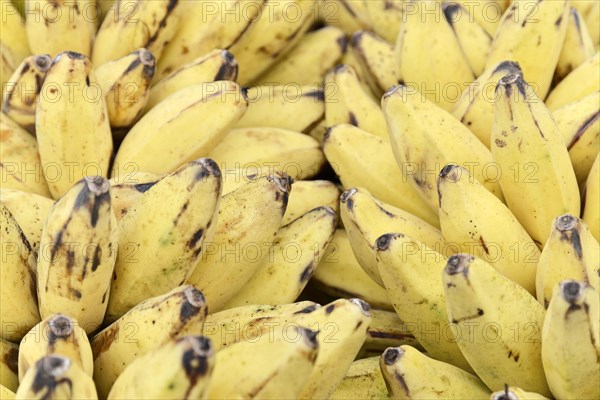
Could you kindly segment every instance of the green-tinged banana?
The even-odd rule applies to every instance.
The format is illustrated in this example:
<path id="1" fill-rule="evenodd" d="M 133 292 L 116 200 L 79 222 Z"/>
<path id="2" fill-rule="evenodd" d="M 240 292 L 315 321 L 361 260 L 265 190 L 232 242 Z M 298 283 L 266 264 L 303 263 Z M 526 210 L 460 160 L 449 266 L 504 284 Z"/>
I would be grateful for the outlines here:
<path id="1" fill-rule="evenodd" d="M 305 181 L 299 180 L 292 183 L 291 189 L 285 214 L 282 219 L 281 226 L 286 225 L 296 219 L 313 209 L 322 206 L 326 206 L 332 209 L 334 213 L 339 215 L 339 199 L 340 191 L 333 182 L 324 180 L 317 180 Z"/>
<path id="2" fill-rule="evenodd" d="M 17 342 L 36 324 L 41 320 L 38 310 L 35 279 L 36 279 L 35 262 L 36 253 L 32 248 L 24 233 L 9 210 L 4 204 L 0 202 L 0 235 L 2 246 L 2 256 L 0 262 L 0 279 L 3 288 L 0 292 L 0 302 L 2 306 L 0 314 L 0 338 L 6 340 Z"/>
<path id="3" fill-rule="evenodd" d="M 597 290 L 582 282 L 571 280 L 565 280 L 555 287 L 547 312 L 542 331 L 542 358 L 543 366 L 550 389 L 556 399 L 600 399 L 600 361 L 597 356 L 600 352 L 600 296 Z"/>
<path id="4" fill-rule="evenodd" d="M 328 398 L 332 400 L 348 400 L 352 399 L 359 400 L 379 400 L 388 398 L 388 394 L 385 382 L 383 378 L 379 364 L 380 356 L 376 356 L 354 361 L 350 366 L 344 378 L 336 387 L 334 391 Z"/>
<path id="5" fill-rule="evenodd" d="M 395 43 L 404 17 L 403 12 L 403 4 L 404 0 L 388 1 L 373 1 L 363 0 L 363 4 L 367 11 L 369 19 L 371 23 L 373 32 L 391 44 Z"/>
<path id="6" fill-rule="evenodd" d="M 526 391 L 520 388 L 512 386 L 505 385 L 505 389 L 492 393 L 490 400 L 548 400 L 548 398 L 536 393 Z"/>
<path id="7" fill-rule="evenodd" d="M 17 390 L 18 384 L 18 367 L 19 345 L 0 338 L 0 384 L 13 392 Z"/>
<path id="8" fill-rule="evenodd" d="M 202 326 L 207 314 L 207 307 L 203 294 L 191 285 L 182 285 L 163 295 L 148 299 L 140 303 L 116 321 L 102 330 L 91 338 L 91 343 L 94 359 L 94 377 L 100 398 L 106 398 L 112 386 L 117 378 L 134 359 L 155 349 L 170 340 L 187 335 L 198 335 L 202 330 Z"/>
<path id="9" fill-rule="evenodd" d="M 401 233 L 389 233 L 381 236 L 375 241 L 379 272 L 397 314 L 405 323 L 407 329 L 431 356 L 441 361 L 452 364 L 467 371 L 472 370 L 457 344 L 455 334 L 448 322 L 448 315 L 446 311 L 446 302 L 440 276 L 447 260 L 444 256 L 436 252 L 425 244 Z"/>
<path id="10" fill-rule="evenodd" d="M 596 291 L 600 291 L 600 246 L 598 242 L 593 236 L 584 221 L 570 214 L 566 214 L 556 218 L 553 222 L 552 229 L 548 240 L 545 244 L 539 262 L 536 283 L 537 300 L 547 308 L 553 294 L 553 291 L 560 282 L 567 279 L 585 282 L 592 286 Z"/>
<path id="11" fill-rule="evenodd" d="M 436 180 L 439 172 L 447 163 L 456 163 L 469 169 L 470 174 L 499 199 L 504 199 L 496 176 L 490 176 L 490 166 L 493 166 L 492 154 L 466 126 L 448 112 L 426 99 L 419 93 L 405 86 L 397 86 L 387 91 L 382 100 L 383 109 L 390 129 L 390 137 L 393 151 L 398 165 L 406 174 L 410 181 L 432 209 L 437 212 L 439 204 L 436 186 Z"/>
<path id="12" fill-rule="evenodd" d="M 460 3 L 448 2 L 442 6 L 445 19 L 450 25 L 457 38 L 460 45 L 475 76 L 479 76 L 485 71 L 486 60 L 492 41 L 492 37 L 479 23 L 470 13 L 469 9 Z"/>
<path id="13" fill-rule="evenodd" d="M 39 96 L 47 71 L 50 67 L 52 60 L 48 55 L 34 55 L 25 58 L 17 68 L 15 72 L 6 84 L 5 91 L 3 95 L 2 108 L 2 112 L 30 133 L 35 135 L 35 113 Z"/>
<path id="14" fill-rule="evenodd" d="M 0 40 L 0 89 L 3 98 L 5 89 L 5 83 L 8 81 L 15 71 L 18 65 L 16 57 L 8 47 Z"/>
<path id="15" fill-rule="evenodd" d="M 360 298 L 376 308 L 387 310 L 394 310 L 385 288 L 373 281 L 360 265 L 353 253 L 347 233 L 344 229 L 337 229 L 324 254 L 311 280 L 318 289 L 333 297 L 354 298 Z"/>
<path id="16" fill-rule="evenodd" d="M 98 397 L 93 379 L 76 363 L 66 357 L 59 355 L 47 355 L 39 360 L 30 368 L 21 381 L 20 385 L 16 393 L 15 399 L 20 400 L 75 400 L 80 399 L 93 400 L 97 400 Z"/>
<path id="17" fill-rule="evenodd" d="M 325 77 L 325 116 L 327 127 L 331 127 L 338 124 L 349 124 L 360 128 L 374 135 L 388 139 L 389 135 L 385 117 L 380 106 L 373 98 L 371 94 L 363 90 L 358 77 L 354 69 L 350 66 L 341 64 L 329 71 Z"/>
<path id="18" fill-rule="evenodd" d="M 513 2 L 503 15 L 492 42 L 486 66 L 488 68 L 502 61 L 509 60 L 519 63 L 524 75 L 529 83 L 533 86 L 535 92 L 540 99 L 544 99 L 548 93 L 565 38 L 569 19 L 569 12 L 568 1 L 541 0 L 534 3 L 523 0 L 518 0 Z M 541 58 L 545 62 L 540 62 Z"/>
<path id="19" fill-rule="evenodd" d="M 491 140 L 491 151 L 500 173 L 497 177 L 500 183 L 508 206 L 535 242 L 541 247 L 546 242 L 554 218 L 565 213 L 580 215 L 580 199 L 577 181 L 566 147 L 551 113 L 529 84 L 518 74 L 509 74 L 499 80 L 496 90 L 497 97 L 494 107 L 494 122 Z"/>
<path id="20" fill-rule="evenodd" d="M 565 105 L 573 102 L 600 90 L 600 78 L 596 73 L 600 67 L 600 51 L 588 59 L 572 71 L 552 89 L 545 101 L 548 108 L 553 111 Z"/>
<path id="21" fill-rule="evenodd" d="M 380 356 L 380 368 L 387 387 L 389 397 L 395 399 L 487 399 L 491 392 L 479 378 L 453 365 L 442 362 L 427 356 L 411 346 L 404 345 L 399 347 L 390 347 Z"/>
<path id="22" fill-rule="evenodd" d="M 510 4 L 512 0 L 486 0 L 474 2 L 470 0 L 445 0 L 443 1 L 459 3 L 459 4 L 467 9 L 471 17 L 481 25 L 490 36 L 494 35 L 502 18 L 504 12 Z"/>
<path id="23" fill-rule="evenodd" d="M 449 164 L 441 170 L 437 184 L 438 188 L 440 208 L 439 215 L 442 233 L 445 240 L 457 247 L 460 252 L 471 254 L 483 259 L 495 268 L 503 275 L 514 281 L 535 295 L 537 266 L 540 255 L 540 250 L 510 210 L 504 204 L 468 174 L 467 170 L 455 164 Z"/>
<path id="24" fill-rule="evenodd" d="M 588 30 L 584 19 L 576 8 L 570 7 L 566 34 L 563 46 L 558 61 L 554 77 L 555 81 L 560 81 L 565 77 L 573 70 L 595 54 L 596 48 L 593 40 Z"/>
<path id="25" fill-rule="evenodd" d="M 318 20 L 322 21 L 327 25 L 335 26 L 341 29 L 348 35 L 360 29 L 371 30 L 372 26 L 367 6 L 364 1 L 340 0 L 320 0 L 315 4 Z"/>
<path id="26" fill-rule="evenodd" d="M 27 38 L 25 23 L 25 19 L 22 17 L 18 8 L 8 0 L 2 0 L 0 3 L 0 29 L 2 33 L 2 45 L 7 47 L 14 56 L 16 64 L 20 63 L 24 58 L 30 56 L 31 52 Z M 1 83 L 5 83 L 4 79 Z"/>
<path id="27" fill-rule="evenodd" d="M 316 337 L 320 333 L 298 326 L 291 326 L 287 328 L 271 329 L 267 335 L 261 335 L 250 341 L 239 342 L 218 351 L 215 355 L 214 367 L 206 393 L 206 398 L 213 399 L 255 398 L 268 399 L 287 399 L 298 398 L 304 386 L 315 369 L 315 361 L 320 353 L 320 347 Z"/>
<path id="28" fill-rule="evenodd" d="M 48 317 L 43 320 L 29 331 L 20 342 L 18 366 L 19 370 L 19 379 L 23 380 L 26 372 L 45 356 L 56 354 L 68 358 L 79 366 L 87 375 L 91 377 L 93 373 L 93 358 L 89 340 L 85 332 L 76 320 L 66 315 L 60 314 L 55 314 Z"/>
<path id="29" fill-rule="evenodd" d="M 268 257 L 244 285 L 222 308 L 226 309 L 248 304 L 287 304 L 295 301 L 310 279 L 323 256 L 337 225 L 337 216 L 333 209 L 323 206 L 312 210 L 279 229 L 275 235 Z"/>
<path id="30" fill-rule="evenodd" d="M 435 226 L 439 226 L 439 221 L 437 215 L 421 197 L 413 185 L 412 180 L 398 165 L 391 150 L 390 141 L 386 138 L 373 135 L 357 127 L 347 124 L 334 125 L 328 129 L 323 142 L 323 151 L 329 163 L 342 182 L 343 187 L 347 189 L 358 186 L 365 188 L 377 198 L 396 207 L 401 208 Z"/>
<path id="31" fill-rule="evenodd" d="M 190 85 L 216 81 L 234 81 L 237 79 L 238 67 L 237 62 L 233 56 L 229 51 L 221 49 L 216 49 L 186 64 L 182 65 L 153 85 L 150 89 L 148 102 L 145 107 L 147 112 L 173 93 Z"/>
<path id="32" fill-rule="evenodd" d="M 408 345 L 422 349 L 422 347 L 409 330 L 407 324 L 400 320 L 396 312 L 392 311 L 370 309 L 371 321 L 363 347 L 362 352 L 367 353 L 380 354 L 388 347 L 396 347 L 402 345 Z"/>
<path id="33" fill-rule="evenodd" d="M 215 357 L 209 340 L 201 336 L 185 336 L 168 342 L 156 349 L 136 358 L 123 372 L 116 380 L 109 394 L 107 399 L 203 399 L 209 385 L 214 367 Z"/>
<path id="34" fill-rule="evenodd" d="M 32 248 L 36 253 L 39 250 L 41 235 L 46 218 L 53 203 L 51 199 L 31 193 L 25 192 L 18 190 L 6 188 L 0 188 L 0 200 L 7 208 L 11 213 L 21 228 Z"/>
<path id="35" fill-rule="evenodd" d="M 199 159 L 185 165 L 156 183 L 131 205 L 126 214 L 119 222 L 119 244 L 105 320 L 112 323 L 141 301 L 164 293 L 183 283 L 191 274 L 199 260 L 202 247 L 206 240 L 211 240 L 212 229 L 215 225 L 214 215 L 219 206 L 221 195 L 221 185 L 220 172 L 216 164 L 210 159 Z"/>
<path id="36" fill-rule="evenodd" d="M 585 182 L 600 148 L 600 91 L 597 91 L 584 97 L 577 101 L 568 104 L 554 111 L 552 115 L 557 125 L 559 132 L 563 138 L 569 152 L 569 154 L 580 188 Z"/>
<path id="37" fill-rule="evenodd" d="M 219 311 L 248 281 L 268 256 L 271 245 L 286 208 L 290 187 L 290 178 L 284 175 L 271 175 L 250 182 L 221 198 L 216 222 L 212 238 L 203 244 L 200 260 L 187 282 L 201 289 L 206 298 L 211 312 Z"/>
<path id="38" fill-rule="evenodd" d="M 346 50 L 347 42 L 345 35 L 340 29 L 332 26 L 326 26 L 320 29 L 308 33 L 300 40 L 298 44 L 287 53 L 258 79 L 258 85 L 284 85 L 288 84 L 305 85 L 322 84 L 326 72 L 338 62 Z"/>
<path id="39" fill-rule="evenodd" d="M 52 197 L 57 198 L 62 195 L 84 176 L 97 175 L 107 177 L 109 172 L 109 164 L 113 149 L 112 139 L 105 101 L 94 73 L 90 60 L 82 54 L 68 51 L 57 55 L 47 73 L 36 110 L 36 133 L 43 169 Z"/>
<path id="40" fill-rule="evenodd" d="M 218 144 L 227 134 L 231 128 L 247 109 L 247 101 L 239 86 L 230 80 L 191 85 L 176 92 L 157 105 L 140 119 L 127 134 L 117 152 L 111 177 L 118 178 L 132 169 L 159 174 L 169 173 L 186 163 L 204 156 Z"/>
<path id="41" fill-rule="evenodd" d="M 352 50 L 356 55 L 358 62 L 362 69 L 367 71 L 366 75 L 370 77 L 369 82 L 371 89 L 376 95 L 380 96 L 390 88 L 398 83 L 398 67 L 396 63 L 394 52 L 394 46 L 371 32 L 367 31 L 357 31 L 352 36 L 351 42 L 352 46 Z"/>
<path id="42" fill-rule="evenodd" d="M 38 149 L 38 145 L 35 138 L 13 121 L 5 114 L 1 111 L 0 116 L 0 132 L 1 136 L 0 155 L 0 177 L 3 189 L 9 188 L 35 194 L 46 197 L 51 197 L 44 173 Z"/>
<path id="43" fill-rule="evenodd" d="M 15 399 L 15 395 L 14 391 L 11 390 L 3 385 L 0 385 L 0 398 L 3 400 L 13 400 Z"/>
<path id="44" fill-rule="evenodd" d="M 293 84 L 288 85 L 268 86 L 258 86 L 247 89 L 245 93 L 249 103 L 247 111 L 236 124 L 235 128 L 272 127 L 286 129 L 298 132 L 308 132 L 323 119 L 325 114 L 324 93 L 322 85 L 314 85 L 304 86 Z"/>
<path id="45" fill-rule="evenodd" d="M 594 42 L 597 50 L 600 46 L 600 6 L 594 2 L 588 2 L 585 0 L 579 0 L 584 1 L 589 5 L 589 9 L 585 15 L 585 19 L 590 35 Z M 574 4 L 576 6 L 575 1 Z"/>
<path id="46" fill-rule="evenodd" d="M 152 1 L 132 0 L 118 0 L 108 11 L 98 31 L 94 44 L 92 58 L 94 65 L 98 67 L 105 63 L 125 56 L 139 48 L 145 48 L 153 54 L 156 60 L 159 60 L 166 43 L 172 39 L 176 31 L 180 18 L 184 16 L 181 5 L 185 1 L 173 0 L 156 0 Z"/>
<path id="47" fill-rule="evenodd" d="M 596 240 L 600 241 L 600 154 L 596 159 L 591 169 L 586 183 L 584 187 L 583 202 L 584 202 L 582 218 L 586 223 Z"/>
<path id="48" fill-rule="evenodd" d="M 267 171 L 271 174 L 277 171 L 282 171 L 294 179 L 305 179 L 315 176 L 325 163 L 325 158 L 318 142 L 313 138 L 302 133 L 279 128 L 263 127 L 255 127 L 251 128 L 239 128 L 231 130 L 216 147 L 208 153 L 208 157 L 213 158 L 222 170 L 243 169 L 254 168 Z"/>
<path id="49" fill-rule="evenodd" d="M 137 173 L 130 181 L 129 179 L 123 182 L 112 179 L 109 180 L 111 187 L 110 191 L 111 199 L 111 205 L 118 222 L 122 219 L 133 205 L 136 202 L 153 186 L 166 175 L 158 175 L 150 173 Z"/>
<path id="50" fill-rule="evenodd" d="M 424 243 L 436 253 L 439 252 L 445 254 L 451 250 L 445 241 L 440 230 L 409 213 L 380 201 L 363 188 L 351 188 L 342 194 L 340 198 L 340 214 L 351 244 L 353 252 L 362 267 L 373 280 L 383 286 L 383 282 L 378 271 L 375 248 L 375 243 L 378 237 L 387 233 L 402 233 Z"/>
<path id="51" fill-rule="evenodd" d="M 106 179 L 97 176 L 83 178 L 53 204 L 48 213 L 41 236 L 37 264 L 37 289 L 40 314 L 43 319 L 55 313 L 63 313 L 76 319 L 80 325 L 88 334 L 96 330 L 103 321 L 109 298 L 109 291 L 113 274 L 119 237 L 117 223 L 111 207 L 110 184 Z"/>
<path id="52" fill-rule="evenodd" d="M 99 66 L 95 71 L 97 79 L 107 104 L 107 110 L 111 128 L 126 128 L 134 124 L 141 115 L 149 96 L 149 87 L 155 72 L 155 58 L 151 52 L 142 48 L 116 60 L 107 62 Z"/>
<path id="53" fill-rule="evenodd" d="M 316 0 L 266 0 L 262 11 L 254 21 L 233 41 L 228 49 L 238 61 L 239 69 L 238 81 L 244 85 L 252 82 L 277 61 L 299 41 L 314 21 L 316 4 Z"/>
<path id="54" fill-rule="evenodd" d="M 503 61 L 486 69 L 463 93 L 451 113 L 471 130 L 484 145 L 489 148 L 494 119 L 495 88 L 499 79 L 508 74 L 521 74 L 520 66 L 516 63 L 511 61 Z"/>
<path id="55" fill-rule="evenodd" d="M 401 26 L 394 50 L 400 80 L 414 91 L 420 91 L 426 99 L 445 110 L 450 110 L 458 99 L 466 86 L 472 82 L 475 78 L 464 52 L 448 21 L 444 18 L 442 9 L 438 1 L 422 0 L 416 0 L 404 3 L 404 20 Z"/>
<path id="56" fill-rule="evenodd" d="M 550 394 L 542 366 L 541 351 L 541 333 L 545 312 L 544 307 L 522 287 L 502 275 L 484 261 L 467 254 L 458 254 L 450 257 L 442 275 L 449 321 L 453 327 L 454 336 L 463 354 L 473 369 L 492 391 L 501 390 L 506 382 L 534 391 L 546 396 Z"/>

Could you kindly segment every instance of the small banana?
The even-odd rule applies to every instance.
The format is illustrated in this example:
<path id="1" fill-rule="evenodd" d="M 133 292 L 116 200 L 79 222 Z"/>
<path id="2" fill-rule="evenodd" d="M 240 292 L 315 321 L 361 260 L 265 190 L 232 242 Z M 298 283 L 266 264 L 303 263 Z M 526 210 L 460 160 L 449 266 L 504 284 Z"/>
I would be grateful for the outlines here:
<path id="1" fill-rule="evenodd" d="M 600 90 L 600 79 L 595 72 L 600 68 L 600 52 L 597 52 L 595 55 L 589 58 L 572 71 L 559 83 L 551 91 L 545 101 L 548 108 L 553 111 L 565 105 L 573 102 Z"/>
<path id="2" fill-rule="evenodd" d="M 492 393 L 490 400 L 549 400 L 548 398 L 533 392 L 528 392 L 520 388 L 507 385 L 505 385 L 505 389 Z"/>
<path id="3" fill-rule="evenodd" d="M 590 172 L 586 183 L 584 187 L 584 207 L 582 217 L 588 226 L 593 236 L 600 242 L 600 155 L 598 155 Z"/>
<path id="4" fill-rule="evenodd" d="M 150 173 L 138 173 L 133 177 L 120 182 L 114 179 L 109 180 L 111 187 L 110 191 L 112 208 L 118 221 L 120 221 L 127 213 L 134 204 L 153 186 L 166 175 L 158 175 Z"/>
<path id="5" fill-rule="evenodd" d="M 369 72 L 366 74 L 372 78 L 368 81 L 372 91 L 378 96 L 380 96 L 393 86 L 398 84 L 399 74 L 394 52 L 394 46 L 371 32 L 367 31 L 357 31 L 352 35 L 351 42 L 351 49 L 356 55 L 359 65 L 365 70 Z"/>
<path id="6" fill-rule="evenodd" d="M 562 50 L 559 57 L 554 76 L 554 80 L 558 82 L 568 75 L 569 73 L 595 54 L 596 48 L 593 40 L 587 28 L 585 21 L 579 12 L 575 7 L 570 6 L 566 33 Z"/>
<path id="7" fill-rule="evenodd" d="M 2 0 L 0 3 L 0 29 L 2 33 L 2 40 L 1 38 L 2 47 L 6 46 L 8 50 L 14 57 L 14 62 L 18 65 L 25 58 L 31 55 L 31 52 L 27 36 L 25 24 L 25 20 L 22 16 L 18 7 L 9 0 Z M 3 74 L 2 85 L 9 78 Z M 2 52 L 4 56 L 4 48 Z"/>
<path id="8" fill-rule="evenodd" d="M 291 189 L 285 214 L 282 219 L 281 225 L 284 226 L 315 208 L 322 206 L 326 206 L 332 209 L 336 215 L 339 215 L 339 199 L 340 191 L 333 182 L 324 180 L 297 180 L 292 183 Z"/>
<path id="9" fill-rule="evenodd" d="M 25 58 L 17 68 L 15 72 L 6 84 L 6 89 L 3 96 L 2 107 L 2 112 L 30 133 L 35 135 L 35 113 L 40 92 L 47 72 L 50 67 L 52 60 L 48 55 L 34 55 Z"/>
<path id="10" fill-rule="evenodd" d="M 391 311 L 372 309 L 370 311 L 371 319 L 371 323 L 367 332 L 367 336 L 361 352 L 363 354 L 376 354 L 380 355 L 387 347 L 397 347 L 403 345 L 408 345 L 418 348 L 422 350 L 422 347 L 412 334 L 408 328 L 408 324 L 400 319 L 395 311 Z"/>
<path id="11" fill-rule="evenodd" d="M 344 378 L 336 387 L 334 391 L 328 399 L 335 400 L 347 400 L 351 399 L 372 400 L 387 399 L 388 393 L 385 382 L 383 378 L 379 364 L 380 356 L 376 356 L 354 361 L 350 366 Z"/>
<path id="12" fill-rule="evenodd" d="M 8 390 L 13 392 L 16 391 L 19 383 L 18 376 L 18 367 L 19 345 L 0 338 L 0 384 Z"/>

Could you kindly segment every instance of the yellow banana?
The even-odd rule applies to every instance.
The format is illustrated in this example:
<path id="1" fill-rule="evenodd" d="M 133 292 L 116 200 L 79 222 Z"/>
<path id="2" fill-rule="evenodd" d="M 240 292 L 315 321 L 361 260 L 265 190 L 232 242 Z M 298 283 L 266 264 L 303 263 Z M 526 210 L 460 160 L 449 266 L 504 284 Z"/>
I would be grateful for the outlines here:
<path id="1" fill-rule="evenodd" d="M 292 183 L 291 189 L 285 214 L 282 219 L 281 225 L 284 226 L 313 209 L 322 206 L 326 206 L 332 209 L 335 214 L 339 215 L 339 199 L 340 191 L 333 182 L 322 180 L 310 180 L 305 181 L 299 180 Z"/>
<path id="2" fill-rule="evenodd" d="M 492 393 L 490 400 L 549 400 L 548 398 L 533 392 L 528 392 L 520 388 L 512 386 L 505 385 L 505 389 Z"/>
<path id="3" fill-rule="evenodd" d="M 19 383 L 18 376 L 18 367 L 19 345 L 0 338 L 0 384 L 8 390 L 13 392 L 16 391 Z"/>
<path id="4" fill-rule="evenodd" d="M 565 105 L 573 102 L 600 90 L 600 79 L 595 72 L 600 68 L 600 51 L 595 54 L 572 71 L 559 83 L 551 91 L 545 101 L 548 108 L 553 111 Z"/>
<path id="5" fill-rule="evenodd" d="M 556 68 L 554 78 L 557 82 L 561 80 L 569 74 L 573 70 L 595 54 L 596 48 L 593 40 L 587 28 L 585 21 L 579 12 L 575 7 L 570 7 L 569 11 L 566 35 Z"/>
<path id="6" fill-rule="evenodd" d="M 23 18 L 18 7 L 9 0 L 2 0 L 0 3 L 0 29 L 2 33 L 2 45 L 7 47 L 10 53 L 15 57 L 14 61 L 17 65 L 25 58 L 31 54 L 25 26 L 25 18 Z M 2 81 L 3 84 L 8 77 L 7 75 Z"/>
<path id="7" fill-rule="evenodd" d="M 443 0 L 443 1 L 459 3 L 459 4 L 467 9 L 472 19 L 478 22 L 490 36 L 494 35 L 502 18 L 503 14 L 511 3 L 513 0 L 486 0 L 475 2 L 468 0 Z"/>
<path id="8" fill-rule="evenodd" d="M 584 187 L 584 206 L 582 217 L 588 226 L 593 236 L 600 242 L 600 154 L 596 159 L 589 174 L 587 181 Z"/>
<path id="9" fill-rule="evenodd" d="M 371 89 L 377 96 L 380 96 L 393 86 L 398 84 L 399 74 L 394 52 L 394 46 L 371 32 L 365 31 L 357 31 L 352 35 L 351 44 L 351 49 L 356 55 L 359 64 L 364 70 L 368 71 L 367 75 L 371 77 L 369 81 Z"/>
<path id="10" fill-rule="evenodd" d="M 385 382 L 383 378 L 379 364 L 379 356 L 375 356 L 354 361 L 350 366 L 344 378 L 336 387 L 334 391 L 328 399 L 335 400 L 347 400 L 351 399 L 364 400 L 377 400 L 387 398 L 388 394 Z"/>

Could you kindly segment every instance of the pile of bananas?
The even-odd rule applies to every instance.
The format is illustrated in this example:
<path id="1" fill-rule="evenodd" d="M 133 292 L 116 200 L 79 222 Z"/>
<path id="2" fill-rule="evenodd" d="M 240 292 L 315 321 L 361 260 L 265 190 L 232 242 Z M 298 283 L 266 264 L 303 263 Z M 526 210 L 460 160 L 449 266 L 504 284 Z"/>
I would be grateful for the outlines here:
<path id="1" fill-rule="evenodd" d="M 0 399 L 239 399 L 600 399 L 600 2 L 582 0 L 143 0 L 5 1 L 1 1 L 0 232 L 1 314 Z"/>

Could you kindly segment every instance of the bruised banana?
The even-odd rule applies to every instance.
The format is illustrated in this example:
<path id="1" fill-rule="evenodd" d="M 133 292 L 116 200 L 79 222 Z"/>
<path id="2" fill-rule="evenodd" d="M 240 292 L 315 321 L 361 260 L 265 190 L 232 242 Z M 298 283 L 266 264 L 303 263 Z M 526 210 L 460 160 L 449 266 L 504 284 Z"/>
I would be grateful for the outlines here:
<path id="1" fill-rule="evenodd" d="M 46 197 L 13 189 L 5 188 L 0 188 L 0 201 L 6 206 L 18 223 L 35 252 L 39 252 L 41 235 L 46 218 L 53 204 L 52 200 Z"/>
<path id="2" fill-rule="evenodd" d="M 593 40 L 588 30 L 584 19 L 576 8 L 570 6 L 566 33 L 563 46 L 559 57 L 554 75 L 554 79 L 558 82 L 568 75 L 569 73 L 595 54 L 596 48 Z"/>
<path id="3" fill-rule="evenodd" d="M 352 36 L 351 40 L 352 50 L 356 55 L 358 62 L 365 71 L 368 76 L 371 77 L 368 81 L 372 91 L 379 97 L 390 88 L 398 83 L 399 78 L 398 67 L 396 63 L 393 45 L 369 31 L 357 31 Z"/>
<path id="4" fill-rule="evenodd" d="M 585 221 L 596 240 L 600 241 L 600 155 L 598 155 L 590 172 L 584 188 L 584 206 L 582 218 Z"/>
<path id="5" fill-rule="evenodd" d="M 19 345 L 0 338 L 0 384 L 8 390 L 12 391 L 16 391 L 19 383 L 18 374 Z"/>
<path id="6" fill-rule="evenodd" d="M 553 111 L 565 105 L 573 102 L 600 90 L 600 78 L 596 73 L 600 67 L 600 51 L 595 54 L 572 71 L 559 83 L 551 91 L 545 101 L 548 108 Z"/>
<path id="7" fill-rule="evenodd" d="M 336 387 L 328 399 L 335 400 L 361 399 L 364 400 L 376 400 L 388 398 L 388 393 L 385 382 L 383 378 L 379 364 L 380 356 L 375 356 L 354 361 L 350 366 L 343 379 Z"/>

